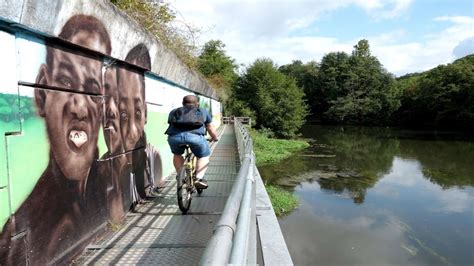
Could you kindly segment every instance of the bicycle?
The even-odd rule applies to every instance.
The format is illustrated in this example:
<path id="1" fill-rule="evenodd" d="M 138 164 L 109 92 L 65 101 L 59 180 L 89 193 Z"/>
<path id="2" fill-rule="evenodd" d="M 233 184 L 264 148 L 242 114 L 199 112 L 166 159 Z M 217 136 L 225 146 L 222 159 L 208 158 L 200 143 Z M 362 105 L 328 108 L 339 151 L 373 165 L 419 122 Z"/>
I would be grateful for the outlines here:
<path id="1" fill-rule="evenodd" d="M 177 175 L 177 196 L 179 209 L 181 210 L 182 214 L 186 214 L 190 207 L 192 198 L 192 194 L 196 192 L 200 195 L 204 189 L 196 188 L 194 183 L 196 179 L 196 165 L 197 159 L 192 152 L 189 145 L 183 145 L 185 149 L 184 158 L 184 163 Z"/>

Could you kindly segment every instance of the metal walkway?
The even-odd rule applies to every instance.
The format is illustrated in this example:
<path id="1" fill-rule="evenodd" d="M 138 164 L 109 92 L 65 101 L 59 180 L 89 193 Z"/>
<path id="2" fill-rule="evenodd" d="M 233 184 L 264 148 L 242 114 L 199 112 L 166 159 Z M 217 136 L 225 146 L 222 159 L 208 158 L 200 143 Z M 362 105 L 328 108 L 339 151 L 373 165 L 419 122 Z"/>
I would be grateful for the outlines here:
<path id="1" fill-rule="evenodd" d="M 227 126 L 211 155 L 209 168 L 205 176 L 209 184 L 209 188 L 202 193 L 202 195 L 193 197 L 190 210 L 187 215 L 182 215 L 177 205 L 175 180 L 173 175 L 159 196 L 144 204 L 134 213 L 129 213 L 126 218 L 123 227 L 118 230 L 111 232 L 99 241 L 88 246 L 85 252 L 73 264 L 165 264 L 169 265 L 198 264 L 208 242 L 211 238 L 215 224 L 219 219 L 240 167 L 239 158 L 234 130 L 232 126 Z"/>

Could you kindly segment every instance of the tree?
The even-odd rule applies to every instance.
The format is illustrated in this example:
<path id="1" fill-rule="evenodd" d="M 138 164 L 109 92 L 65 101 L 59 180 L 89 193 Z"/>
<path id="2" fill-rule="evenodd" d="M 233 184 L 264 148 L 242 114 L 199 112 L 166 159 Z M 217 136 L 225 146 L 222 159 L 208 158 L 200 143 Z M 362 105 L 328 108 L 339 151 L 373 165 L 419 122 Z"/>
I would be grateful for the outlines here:
<path id="1" fill-rule="evenodd" d="M 226 55 L 224 48 L 225 48 L 225 44 L 219 40 L 209 40 L 204 46 L 198 59 L 198 69 L 208 80 L 219 93 L 224 102 L 228 98 L 231 88 L 237 77 L 236 71 L 237 67 L 233 59 Z"/>
<path id="2" fill-rule="evenodd" d="M 340 70 L 338 74 L 333 71 L 322 72 L 326 74 L 329 72 L 330 78 L 335 80 L 335 85 L 330 85 L 328 89 L 330 95 L 329 99 L 336 97 L 335 100 L 330 101 L 330 106 L 326 113 L 327 117 L 334 121 L 339 122 L 355 124 L 384 124 L 388 123 L 390 115 L 399 107 L 398 95 L 393 84 L 394 78 L 382 66 L 376 57 L 372 56 L 370 52 L 369 44 L 367 40 L 361 40 L 354 46 L 354 50 L 348 60 L 345 60 L 343 65 L 335 68 Z M 328 77 L 321 78 L 327 83 Z M 338 82 L 334 79 L 339 78 Z"/>
<path id="3" fill-rule="evenodd" d="M 328 120 L 326 113 L 332 104 L 332 102 L 338 98 L 348 93 L 344 91 L 344 86 L 343 86 L 348 78 L 350 65 L 349 62 L 349 55 L 344 52 L 334 52 L 328 54 L 323 57 L 320 66 L 318 82 L 318 88 L 317 90 L 320 98 L 318 106 L 316 106 L 316 114 L 321 116 L 322 120 Z"/>
<path id="4" fill-rule="evenodd" d="M 111 0 L 111 3 L 134 19 L 146 29 L 156 36 L 164 45 L 172 51 L 189 67 L 195 69 L 196 67 L 196 58 L 195 54 L 197 53 L 196 40 L 200 30 L 189 24 L 177 20 L 176 17 L 177 12 L 171 9 L 170 4 L 157 0 Z"/>
<path id="5" fill-rule="evenodd" d="M 444 127 L 465 129 L 474 128 L 474 55 L 470 55 L 457 60 L 451 64 L 439 66 L 426 72 L 404 76 L 397 79 L 397 86 L 401 92 L 401 106 L 394 116 L 395 121 L 403 125 L 422 125 L 436 127 Z"/>
<path id="6" fill-rule="evenodd" d="M 234 98 L 240 104 L 244 103 L 243 107 L 251 110 L 256 114 L 256 128 L 270 128 L 277 136 L 288 138 L 295 136 L 297 132 L 304 123 L 307 112 L 307 106 L 303 99 L 304 95 L 303 91 L 297 86 L 294 79 L 290 78 L 278 71 L 277 67 L 271 59 L 262 58 L 255 61 L 237 81 L 234 87 Z"/>
<path id="7" fill-rule="evenodd" d="M 305 98 L 311 109 L 311 114 L 314 118 L 319 117 L 320 113 L 318 112 L 320 109 L 319 107 L 324 104 L 322 93 L 319 89 L 318 82 L 319 66 L 316 61 L 311 61 L 305 64 L 304 64 L 299 60 L 295 60 L 290 64 L 284 65 L 279 67 L 279 71 L 290 77 L 294 78 L 296 81 L 298 86 L 302 89 L 305 94 Z"/>
<path id="8" fill-rule="evenodd" d="M 13 114 L 14 116 L 13 109 L 9 106 L 13 106 L 11 104 L 6 101 L 8 100 L 3 98 L 5 97 L 6 99 L 6 94 L 0 94 L 0 119 L 5 121 L 7 122 L 13 119 Z"/>

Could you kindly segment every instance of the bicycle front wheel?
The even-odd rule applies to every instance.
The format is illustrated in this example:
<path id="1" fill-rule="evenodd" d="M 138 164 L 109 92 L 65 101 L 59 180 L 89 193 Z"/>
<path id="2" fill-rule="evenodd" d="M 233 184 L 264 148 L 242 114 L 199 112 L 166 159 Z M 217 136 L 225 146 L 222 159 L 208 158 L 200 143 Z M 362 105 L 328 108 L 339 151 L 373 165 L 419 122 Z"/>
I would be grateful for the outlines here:
<path id="1" fill-rule="evenodd" d="M 180 209 L 183 214 L 186 214 L 190 207 L 192 196 L 191 198 L 192 189 L 190 186 L 190 178 L 192 177 L 187 176 L 186 170 L 183 166 L 177 177 L 177 193 L 178 205 Z"/>

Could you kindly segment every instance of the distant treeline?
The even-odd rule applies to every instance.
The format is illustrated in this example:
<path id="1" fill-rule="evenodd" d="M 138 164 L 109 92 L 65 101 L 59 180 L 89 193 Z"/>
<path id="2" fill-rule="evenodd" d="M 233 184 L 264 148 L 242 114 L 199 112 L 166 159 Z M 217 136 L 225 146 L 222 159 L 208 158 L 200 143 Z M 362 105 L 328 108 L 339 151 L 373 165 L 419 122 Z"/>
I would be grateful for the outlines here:
<path id="1" fill-rule="evenodd" d="M 25 119 L 35 115 L 35 111 L 32 99 L 31 97 L 21 96 L 16 95 L 18 94 L 4 94 L 0 93 L 0 121 L 9 122 L 20 119 Z"/>
<path id="2" fill-rule="evenodd" d="M 363 39 L 356 44 L 351 54 L 343 52 L 332 52 L 325 55 L 320 62 L 313 61 L 306 63 L 296 60 L 289 64 L 278 67 L 271 58 L 258 58 L 250 65 L 238 72 L 238 66 L 232 58 L 226 55 L 223 42 L 216 40 L 212 40 L 206 43 L 198 59 L 198 69 L 218 91 L 225 104 L 224 115 L 251 116 L 254 127 L 274 136 L 288 138 L 295 136 L 304 123 L 312 122 L 336 124 L 402 126 L 459 129 L 474 129 L 474 55 L 467 56 L 447 65 L 441 65 L 429 71 L 407 75 L 397 78 L 386 70 L 375 56 L 371 54 L 369 42 Z"/>
<path id="3" fill-rule="evenodd" d="M 351 55 L 343 52 L 335 52 L 327 54 L 323 57 L 320 63 L 312 62 L 304 64 L 300 61 L 294 61 L 290 64 L 281 66 L 278 70 L 295 79 L 299 87 L 304 91 L 306 100 L 310 107 L 311 113 L 307 116 L 307 120 L 327 123 L 370 125 L 382 125 L 441 128 L 470 129 L 474 128 L 474 55 L 469 55 L 447 65 L 441 65 L 426 72 L 411 74 L 396 78 L 384 69 L 376 57 L 370 54 L 369 44 L 367 40 L 360 40 Z"/>

